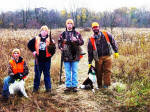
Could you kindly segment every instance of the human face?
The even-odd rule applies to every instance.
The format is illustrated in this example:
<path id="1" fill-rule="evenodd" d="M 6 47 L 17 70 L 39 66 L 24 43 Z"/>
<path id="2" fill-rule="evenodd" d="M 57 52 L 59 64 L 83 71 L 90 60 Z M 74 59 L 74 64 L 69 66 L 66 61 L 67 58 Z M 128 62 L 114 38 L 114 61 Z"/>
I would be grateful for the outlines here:
<path id="1" fill-rule="evenodd" d="M 99 26 L 96 26 L 92 28 L 92 29 L 94 33 L 94 34 L 98 35 L 100 29 Z"/>
<path id="2" fill-rule="evenodd" d="M 67 24 L 66 28 L 67 26 L 67 30 L 71 31 L 73 27 L 73 24 L 71 23 L 67 23 Z"/>
<path id="3" fill-rule="evenodd" d="M 41 31 L 41 36 L 43 37 L 47 37 L 45 36 L 48 35 L 48 31 L 44 30 Z"/>
<path id="4" fill-rule="evenodd" d="M 13 54 L 13 58 L 17 60 L 18 59 L 19 59 L 20 54 L 18 52 L 14 52 Z"/>

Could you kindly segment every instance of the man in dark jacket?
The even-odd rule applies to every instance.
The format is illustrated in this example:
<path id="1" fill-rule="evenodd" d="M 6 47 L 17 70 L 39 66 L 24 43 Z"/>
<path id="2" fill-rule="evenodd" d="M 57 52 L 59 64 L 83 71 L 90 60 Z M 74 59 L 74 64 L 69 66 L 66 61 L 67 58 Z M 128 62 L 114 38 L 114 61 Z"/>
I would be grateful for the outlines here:
<path id="1" fill-rule="evenodd" d="M 35 69 L 34 67 L 35 74 L 34 83 L 33 92 L 37 92 L 39 88 L 41 75 L 42 71 L 44 74 L 44 80 L 45 84 L 46 92 L 50 92 L 51 90 L 51 82 L 50 73 L 51 57 L 52 55 L 48 52 L 48 48 L 46 47 L 50 44 L 50 40 L 48 36 L 48 27 L 46 25 L 41 27 L 40 34 L 34 38 L 29 41 L 28 46 L 29 50 L 33 53 L 33 55 L 35 58 Z"/>
<path id="2" fill-rule="evenodd" d="M 104 79 L 104 88 L 107 88 L 111 83 L 110 79 L 111 75 L 112 64 L 112 60 L 111 56 L 112 54 L 112 50 L 110 49 L 113 49 L 115 53 L 114 52 L 114 57 L 117 58 L 118 58 L 119 54 L 118 53 L 118 48 L 116 43 L 114 39 L 110 33 L 104 31 L 100 31 L 100 28 L 98 23 L 97 22 L 93 22 L 92 25 L 92 29 L 94 33 L 94 35 L 89 39 L 88 46 L 88 55 L 89 67 L 91 66 L 93 58 L 95 60 L 96 72 L 98 87 L 101 88 L 102 86 L 102 79 Z"/>
<path id="3" fill-rule="evenodd" d="M 78 82 L 77 77 L 78 69 L 78 65 L 80 58 L 80 53 L 81 55 L 79 48 L 80 50 L 80 46 L 84 44 L 84 42 L 82 38 L 80 33 L 76 31 L 75 30 L 74 23 L 72 19 L 68 19 L 66 22 L 66 31 L 65 31 L 61 34 L 59 38 L 58 43 L 59 48 L 62 52 L 64 63 L 65 70 L 66 76 L 66 82 L 65 80 L 66 88 L 64 91 L 65 92 L 74 91 L 72 92 L 77 92 L 77 88 Z"/>

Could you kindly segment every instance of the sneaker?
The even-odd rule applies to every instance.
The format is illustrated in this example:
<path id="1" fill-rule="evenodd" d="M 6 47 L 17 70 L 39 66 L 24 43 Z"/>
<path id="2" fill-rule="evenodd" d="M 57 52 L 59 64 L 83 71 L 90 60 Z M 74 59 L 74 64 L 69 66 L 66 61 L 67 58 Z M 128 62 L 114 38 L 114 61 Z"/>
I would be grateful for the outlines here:
<path id="1" fill-rule="evenodd" d="M 73 87 L 73 90 L 71 91 L 76 92 L 78 91 L 77 88 L 78 87 Z"/>
<path id="2" fill-rule="evenodd" d="M 73 89 L 70 87 L 65 87 L 67 88 L 63 91 L 66 93 L 71 91 Z"/>

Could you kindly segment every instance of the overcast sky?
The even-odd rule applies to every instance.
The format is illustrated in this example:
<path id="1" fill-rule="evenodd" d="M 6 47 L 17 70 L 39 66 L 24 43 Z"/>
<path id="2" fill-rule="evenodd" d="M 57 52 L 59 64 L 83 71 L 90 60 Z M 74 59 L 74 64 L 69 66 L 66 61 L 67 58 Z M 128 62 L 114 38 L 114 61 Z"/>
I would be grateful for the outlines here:
<path id="1" fill-rule="evenodd" d="M 150 0 L 0 0 L 0 12 L 4 11 L 14 11 L 20 9 L 25 9 L 27 7 L 31 9 L 39 7 L 44 7 L 48 9 L 55 9 L 59 10 L 66 9 L 68 10 L 71 9 L 73 3 L 75 3 L 77 4 L 73 6 L 84 7 L 90 9 L 97 12 L 98 11 L 111 10 L 122 7 L 130 7 L 145 8 L 150 10 Z"/>

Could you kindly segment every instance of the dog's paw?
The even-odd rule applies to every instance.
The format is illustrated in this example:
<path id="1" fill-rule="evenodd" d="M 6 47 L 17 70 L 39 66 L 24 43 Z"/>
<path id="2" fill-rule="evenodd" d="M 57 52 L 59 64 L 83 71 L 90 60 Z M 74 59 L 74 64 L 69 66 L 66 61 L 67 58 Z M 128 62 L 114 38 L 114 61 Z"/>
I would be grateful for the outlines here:
<path id="1" fill-rule="evenodd" d="M 28 98 L 30 97 L 26 96 L 24 97 Z"/>
<path id="2" fill-rule="evenodd" d="M 85 89 L 85 85 L 81 85 L 80 87 L 81 89 Z"/>
<path id="3" fill-rule="evenodd" d="M 92 92 L 95 93 L 95 91 L 96 90 L 92 89 Z"/>
<path id="4" fill-rule="evenodd" d="M 99 90 L 98 86 L 97 88 L 96 86 L 96 90 Z"/>

